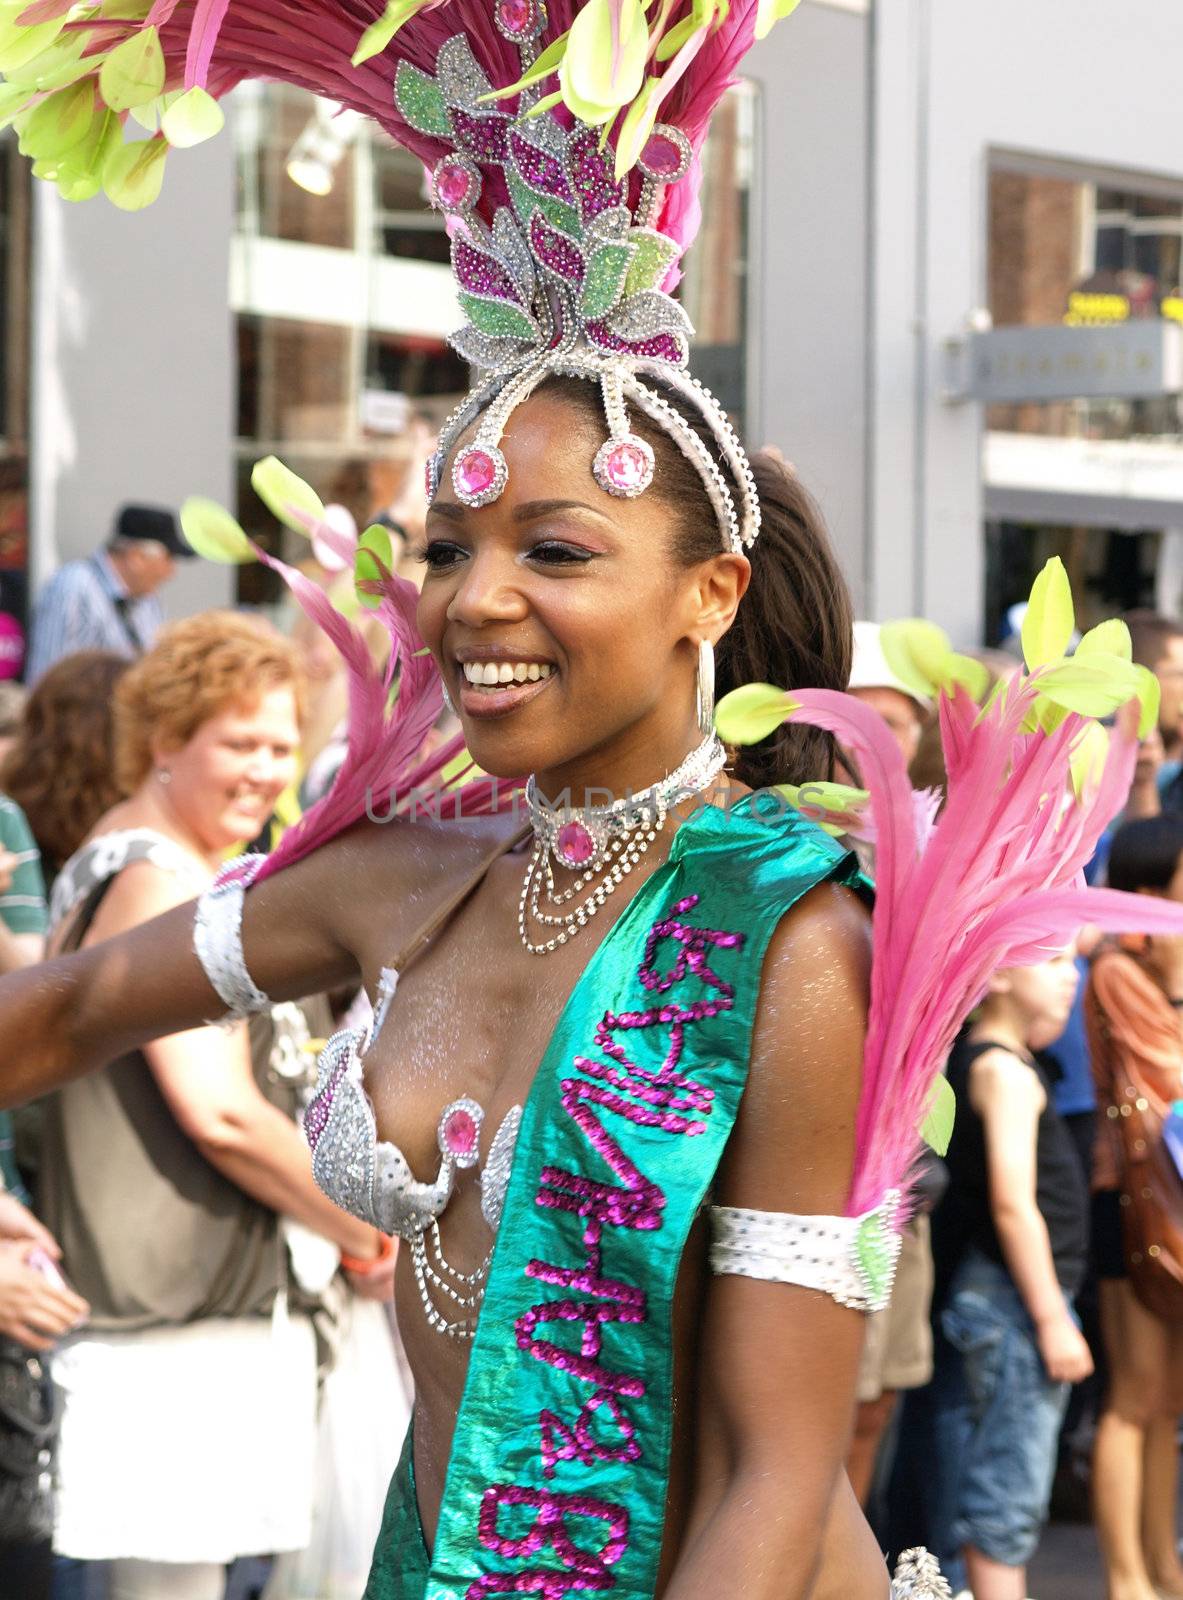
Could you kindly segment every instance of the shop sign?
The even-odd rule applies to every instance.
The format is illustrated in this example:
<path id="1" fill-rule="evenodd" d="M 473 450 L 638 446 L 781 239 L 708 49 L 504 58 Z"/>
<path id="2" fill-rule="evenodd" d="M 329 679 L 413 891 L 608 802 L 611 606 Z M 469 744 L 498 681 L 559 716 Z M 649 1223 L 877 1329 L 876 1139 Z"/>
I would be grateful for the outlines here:
<path id="1" fill-rule="evenodd" d="M 1033 403 L 1092 398 L 1142 399 L 1183 392 L 1183 321 L 1150 318 L 1087 326 L 1015 326 L 973 333 L 948 345 L 949 370 L 945 398 L 951 403 L 971 399 L 987 403 Z"/>

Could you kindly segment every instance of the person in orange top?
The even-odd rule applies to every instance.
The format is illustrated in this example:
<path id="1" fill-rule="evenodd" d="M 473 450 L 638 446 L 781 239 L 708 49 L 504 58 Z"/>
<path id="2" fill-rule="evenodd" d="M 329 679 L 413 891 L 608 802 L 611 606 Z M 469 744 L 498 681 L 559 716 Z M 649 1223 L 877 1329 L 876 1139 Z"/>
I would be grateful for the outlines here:
<path id="1" fill-rule="evenodd" d="M 1108 1390 L 1097 1433 L 1094 1458 L 1095 1517 L 1107 1576 L 1107 1600 L 1150 1600 L 1183 1597 L 1183 1567 L 1177 1554 L 1176 1511 L 1178 1473 L 1177 1426 L 1183 1411 L 1183 1321 L 1169 1322 L 1152 1312 L 1137 1295 L 1129 1276 L 1121 1213 L 1130 1202 L 1118 1120 L 1129 1083 L 1152 1115 L 1162 1119 L 1183 1089 L 1183 938 L 1124 938 L 1121 948 L 1108 947 L 1094 960 L 1086 996 L 1086 1020 L 1098 1097 L 1098 1129 L 1093 1172 L 1093 1249 L 1100 1281 L 1102 1328 L 1109 1368 Z M 1109 865 L 1110 886 L 1183 902 L 1183 816 L 1163 815 L 1129 822 L 1115 834 Z"/>

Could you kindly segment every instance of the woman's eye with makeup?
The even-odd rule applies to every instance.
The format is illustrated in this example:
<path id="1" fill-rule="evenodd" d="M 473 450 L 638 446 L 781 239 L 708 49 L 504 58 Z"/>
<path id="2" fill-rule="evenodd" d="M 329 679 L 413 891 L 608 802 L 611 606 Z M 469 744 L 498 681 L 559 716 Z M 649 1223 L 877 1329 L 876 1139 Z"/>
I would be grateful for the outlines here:
<path id="1" fill-rule="evenodd" d="M 528 559 L 543 565 L 551 566 L 562 565 L 583 565 L 593 560 L 593 553 L 584 547 L 553 539 L 545 539 L 530 548 L 527 553 Z"/>
<path id="2" fill-rule="evenodd" d="M 428 541 L 425 547 L 416 552 L 416 559 L 426 565 L 429 570 L 435 571 L 444 570 L 456 564 L 466 553 L 464 549 L 453 541 L 434 539 Z"/>

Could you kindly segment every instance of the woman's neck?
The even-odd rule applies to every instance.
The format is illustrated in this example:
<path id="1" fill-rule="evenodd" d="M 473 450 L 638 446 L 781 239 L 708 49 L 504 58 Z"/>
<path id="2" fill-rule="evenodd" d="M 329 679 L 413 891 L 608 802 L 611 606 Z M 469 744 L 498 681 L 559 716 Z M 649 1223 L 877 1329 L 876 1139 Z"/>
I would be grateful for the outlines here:
<path id="1" fill-rule="evenodd" d="M 534 774 L 538 794 L 553 806 L 590 807 L 603 806 L 628 795 L 640 796 L 675 771 L 704 738 L 694 726 L 681 726 L 675 729 L 664 729 L 656 737 L 649 728 L 635 728 L 608 746 L 584 753 L 564 764 Z"/>
<path id="2" fill-rule="evenodd" d="M 165 789 L 154 777 L 150 777 L 130 797 L 109 812 L 96 829 L 96 833 L 125 828 L 143 828 L 160 833 L 215 871 L 221 863 L 222 853 L 209 848 L 178 814 Z"/>

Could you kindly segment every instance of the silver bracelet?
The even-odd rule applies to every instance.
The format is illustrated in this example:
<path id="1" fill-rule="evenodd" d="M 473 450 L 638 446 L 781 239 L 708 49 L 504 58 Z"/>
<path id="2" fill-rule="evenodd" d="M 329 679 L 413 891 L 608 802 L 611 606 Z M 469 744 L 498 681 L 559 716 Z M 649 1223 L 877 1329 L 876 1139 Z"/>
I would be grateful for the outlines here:
<path id="1" fill-rule="evenodd" d="M 269 1008 L 271 1001 L 254 983 L 246 967 L 242 946 L 241 924 L 245 890 L 253 880 L 265 858 L 261 853 L 236 858 L 221 869 L 214 883 L 198 900 L 193 933 L 194 950 L 211 985 L 228 1010 L 220 1020 L 224 1024 L 230 1024 Z"/>

